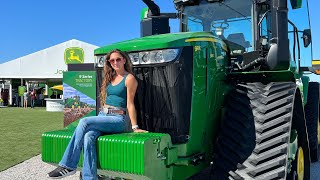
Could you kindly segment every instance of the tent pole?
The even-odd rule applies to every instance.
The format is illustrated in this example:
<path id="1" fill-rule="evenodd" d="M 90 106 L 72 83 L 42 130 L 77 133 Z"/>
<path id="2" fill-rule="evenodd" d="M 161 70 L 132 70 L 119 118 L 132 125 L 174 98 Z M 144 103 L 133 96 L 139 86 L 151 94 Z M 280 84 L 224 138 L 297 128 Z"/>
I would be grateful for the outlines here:
<path id="1" fill-rule="evenodd" d="M 48 85 L 46 81 L 45 88 L 45 95 L 48 95 Z"/>
<path id="2" fill-rule="evenodd" d="M 9 100 L 9 104 L 12 105 L 12 93 L 13 95 L 12 90 L 12 79 L 10 79 L 9 82 L 9 98 L 10 96 Z"/>
<path id="3" fill-rule="evenodd" d="M 29 82 L 27 80 L 26 83 L 27 93 L 29 93 Z"/>

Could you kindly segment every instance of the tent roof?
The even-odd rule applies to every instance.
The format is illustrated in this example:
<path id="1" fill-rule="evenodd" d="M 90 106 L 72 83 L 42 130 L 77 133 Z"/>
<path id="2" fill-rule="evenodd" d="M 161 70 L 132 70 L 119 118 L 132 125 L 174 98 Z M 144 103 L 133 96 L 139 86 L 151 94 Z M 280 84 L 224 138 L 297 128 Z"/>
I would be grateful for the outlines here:
<path id="1" fill-rule="evenodd" d="M 67 70 L 67 66 L 65 62 L 65 57 L 66 49 L 71 48 L 79 48 L 83 50 L 83 55 L 84 63 L 94 63 L 94 49 L 99 47 L 85 42 L 74 39 L 67 41 L 59 44 L 36 52 L 13 60 L 0 64 L 0 78 L 5 79 L 21 79 L 19 78 L 28 79 L 53 79 L 62 78 L 63 72 Z"/>

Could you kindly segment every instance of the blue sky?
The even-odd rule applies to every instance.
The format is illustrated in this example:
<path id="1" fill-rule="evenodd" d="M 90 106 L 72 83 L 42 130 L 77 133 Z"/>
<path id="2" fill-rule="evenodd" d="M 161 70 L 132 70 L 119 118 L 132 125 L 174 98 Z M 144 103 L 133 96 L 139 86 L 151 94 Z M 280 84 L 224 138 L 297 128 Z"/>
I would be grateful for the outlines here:
<path id="1" fill-rule="evenodd" d="M 140 10 L 147 6 L 140 0 L 94 0 L 90 1 L 86 0 L 62 0 L 48 1 L 32 0 L 28 1 L 18 0 L 12 0 L 8 1 L 2 1 L 0 7 L 0 64 L 7 61 L 26 55 L 72 39 L 76 39 L 82 41 L 99 46 L 103 46 L 109 44 L 120 41 L 136 38 L 140 36 Z M 172 0 L 156 0 L 163 12 L 174 12 L 175 10 Z"/>
<path id="2" fill-rule="evenodd" d="M 26 1 L 11 0 L 2 2 L 0 8 L 0 64 L 5 62 L 49 47 L 72 39 L 76 39 L 82 41 L 99 46 L 107 45 L 116 42 L 136 38 L 140 36 L 140 10 L 145 7 L 144 3 L 140 0 L 94 0 L 90 1 L 86 0 L 67 0 L 45 1 L 36 0 Z M 163 12 L 176 12 L 172 0 L 155 0 Z M 320 0 L 309 0 L 310 7 L 316 12 L 320 6 Z M 316 47 L 319 49 L 314 49 L 314 58 L 320 59 L 320 48 Z M 313 42 L 320 42 L 320 33 L 313 35 Z M 320 29 L 320 26 L 318 22 L 313 28 L 318 28 L 317 33 Z M 178 27 L 171 27 L 174 33 L 178 31 Z"/>

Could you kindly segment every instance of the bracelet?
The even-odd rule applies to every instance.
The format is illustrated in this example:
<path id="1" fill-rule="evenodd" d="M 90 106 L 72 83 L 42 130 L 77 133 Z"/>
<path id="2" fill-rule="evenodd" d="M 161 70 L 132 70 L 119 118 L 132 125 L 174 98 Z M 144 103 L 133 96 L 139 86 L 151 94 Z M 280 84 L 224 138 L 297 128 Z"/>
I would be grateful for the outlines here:
<path id="1" fill-rule="evenodd" d="M 139 126 L 137 125 L 133 125 L 132 128 L 132 130 L 135 130 L 139 128 Z"/>

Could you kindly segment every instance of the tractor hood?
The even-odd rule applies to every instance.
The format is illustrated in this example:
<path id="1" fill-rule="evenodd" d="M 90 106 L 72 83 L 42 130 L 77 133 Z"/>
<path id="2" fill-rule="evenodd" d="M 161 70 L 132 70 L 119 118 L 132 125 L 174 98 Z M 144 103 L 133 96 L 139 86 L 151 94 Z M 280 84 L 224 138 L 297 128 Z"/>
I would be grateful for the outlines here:
<path id="1" fill-rule="evenodd" d="M 178 47 L 191 46 L 192 39 L 190 42 L 190 39 L 199 38 L 209 38 L 212 40 L 216 39 L 216 38 L 212 33 L 208 32 L 188 32 L 186 33 L 182 33 L 164 34 L 144 37 L 130 40 L 117 43 L 106 46 L 99 48 L 94 51 L 95 55 L 104 54 L 105 54 L 115 49 L 120 49 L 120 50 L 129 52 L 136 51 L 141 51 L 154 49 L 158 49 L 171 48 Z"/>

